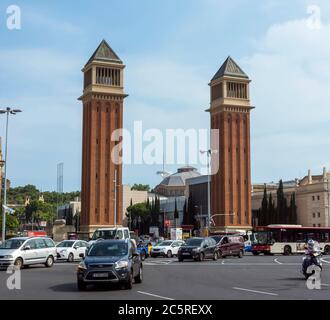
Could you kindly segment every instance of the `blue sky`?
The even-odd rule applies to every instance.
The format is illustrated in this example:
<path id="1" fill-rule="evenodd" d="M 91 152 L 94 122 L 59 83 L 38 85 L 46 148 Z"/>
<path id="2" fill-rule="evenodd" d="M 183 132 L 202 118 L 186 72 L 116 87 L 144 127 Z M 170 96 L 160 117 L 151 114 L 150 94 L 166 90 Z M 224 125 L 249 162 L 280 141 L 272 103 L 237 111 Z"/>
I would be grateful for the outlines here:
<path id="1" fill-rule="evenodd" d="M 64 161 L 64 191 L 80 190 L 81 172 L 81 136 L 82 108 L 78 98 L 82 91 L 82 75 L 80 70 L 104 37 L 125 63 L 125 89 L 129 96 L 125 102 L 124 127 L 131 129 L 134 120 L 143 120 L 143 128 L 184 128 L 209 128 L 209 115 L 204 112 L 209 102 L 208 82 L 228 55 L 232 56 L 252 80 L 251 90 L 252 102 L 256 107 L 252 114 L 251 126 L 252 182 L 262 182 L 303 177 L 309 168 L 315 173 L 320 173 L 324 164 L 330 168 L 329 127 L 330 119 L 328 91 L 330 86 L 330 3 L 326 0 L 303 1 L 243 0 L 228 1 L 218 0 L 153 0 L 127 1 L 99 0 L 65 1 L 35 0 L 11 1 L 1 0 L 0 8 L 0 107 L 20 106 L 25 112 L 11 119 L 8 170 L 8 176 L 14 186 L 31 183 L 43 190 L 56 190 L 56 164 Z M 156 174 L 160 166 L 132 165 L 124 167 L 124 183 L 140 183 L 157 184 L 160 179 Z M 11 31 L 6 28 L 6 8 L 13 3 L 21 7 L 23 29 Z M 321 28 L 308 28 L 309 15 L 306 8 L 311 5 L 318 5 L 321 10 Z M 4 117 L 0 117 L 0 136 L 4 136 Z M 168 166 L 166 170 L 175 171 L 176 166 Z"/>

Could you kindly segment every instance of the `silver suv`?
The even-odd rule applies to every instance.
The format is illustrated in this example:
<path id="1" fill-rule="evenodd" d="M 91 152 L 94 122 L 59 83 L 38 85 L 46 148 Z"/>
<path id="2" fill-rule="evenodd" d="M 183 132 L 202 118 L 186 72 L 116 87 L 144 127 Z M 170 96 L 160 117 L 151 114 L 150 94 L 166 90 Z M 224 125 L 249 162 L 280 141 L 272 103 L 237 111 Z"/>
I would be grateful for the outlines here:
<path id="1" fill-rule="evenodd" d="M 55 244 L 52 239 L 45 237 L 17 237 L 5 241 L 0 247 L 0 268 L 5 268 L 11 265 L 14 265 L 20 268 L 27 265 L 39 264 L 43 264 L 47 267 L 52 267 L 56 258 L 56 249 Z"/>

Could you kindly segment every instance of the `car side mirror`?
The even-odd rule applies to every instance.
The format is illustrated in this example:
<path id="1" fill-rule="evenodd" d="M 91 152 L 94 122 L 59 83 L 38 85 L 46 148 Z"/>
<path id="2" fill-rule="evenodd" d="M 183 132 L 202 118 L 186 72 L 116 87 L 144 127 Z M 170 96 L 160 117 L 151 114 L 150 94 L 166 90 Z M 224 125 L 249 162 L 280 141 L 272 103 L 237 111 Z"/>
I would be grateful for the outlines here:
<path id="1" fill-rule="evenodd" d="M 80 252 L 79 257 L 83 259 L 85 258 L 85 255 L 82 253 L 81 254 Z"/>
<path id="2" fill-rule="evenodd" d="M 204 244 L 203 248 L 207 248 L 209 246 L 206 244 Z"/>
<path id="3" fill-rule="evenodd" d="M 76 246 L 72 247 L 76 250 L 78 249 L 78 246 Z"/>
<path id="4" fill-rule="evenodd" d="M 28 245 L 23 248 L 24 251 L 29 250 L 31 250 L 31 247 Z"/>

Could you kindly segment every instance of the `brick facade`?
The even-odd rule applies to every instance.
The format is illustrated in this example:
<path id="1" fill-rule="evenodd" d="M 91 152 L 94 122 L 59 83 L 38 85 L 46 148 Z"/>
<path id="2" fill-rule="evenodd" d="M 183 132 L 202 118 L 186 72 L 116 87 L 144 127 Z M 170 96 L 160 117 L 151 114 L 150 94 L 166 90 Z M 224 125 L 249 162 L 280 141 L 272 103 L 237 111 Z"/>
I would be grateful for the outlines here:
<path id="1" fill-rule="evenodd" d="M 251 108 L 249 98 L 249 85 L 250 81 L 240 68 L 235 64 L 234 72 L 228 73 L 228 63 L 235 63 L 232 59 L 228 62 L 228 58 L 225 63 L 220 69 L 216 77 L 211 80 L 211 106 L 209 110 L 211 118 L 211 129 L 219 129 L 219 144 L 217 152 L 217 157 L 219 157 L 219 169 L 217 173 L 211 176 L 211 215 L 219 215 L 214 217 L 215 228 L 220 230 L 227 229 L 250 229 L 252 223 L 251 200 L 250 136 L 250 112 Z M 214 87 L 219 94 L 214 94 Z"/>

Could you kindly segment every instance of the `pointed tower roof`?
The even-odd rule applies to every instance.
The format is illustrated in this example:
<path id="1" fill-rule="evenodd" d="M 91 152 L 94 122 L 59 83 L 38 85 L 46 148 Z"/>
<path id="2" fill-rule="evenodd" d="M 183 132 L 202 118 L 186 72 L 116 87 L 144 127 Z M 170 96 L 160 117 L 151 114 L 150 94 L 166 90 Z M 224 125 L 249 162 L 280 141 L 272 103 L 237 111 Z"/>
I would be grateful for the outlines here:
<path id="1" fill-rule="evenodd" d="M 228 57 L 215 75 L 212 79 L 211 81 L 213 81 L 220 78 L 224 76 L 229 76 L 242 78 L 249 79 L 249 78 L 245 73 L 238 65 L 229 55 Z"/>
<path id="2" fill-rule="evenodd" d="M 105 40 L 102 40 L 102 41 L 89 60 L 86 65 L 92 62 L 93 61 L 105 61 L 119 64 L 123 64 L 122 60 L 117 55 L 110 46 Z"/>

